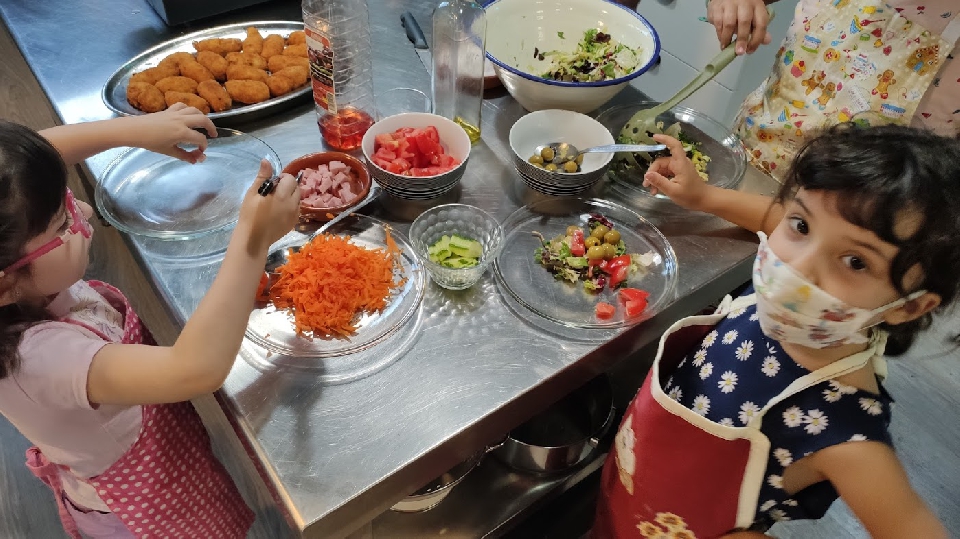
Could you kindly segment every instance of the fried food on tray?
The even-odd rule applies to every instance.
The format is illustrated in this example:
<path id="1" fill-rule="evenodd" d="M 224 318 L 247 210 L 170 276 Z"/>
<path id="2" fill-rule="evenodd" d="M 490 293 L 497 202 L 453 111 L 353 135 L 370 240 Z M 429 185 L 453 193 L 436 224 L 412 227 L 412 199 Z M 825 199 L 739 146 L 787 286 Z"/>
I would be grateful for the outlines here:
<path id="1" fill-rule="evenodd" d="M 210 112 L 210 107 L 207 101 L 203 98 L 195 94 L 182 92 L 169 91 L 164 94 L 164 96 L 167 106 L 172 106 L 174 103 L 181 102 L 198 109 L 206 114 Z"/>
<path id="2" fill-rule="evenodd" d="M 165 93 L 171 91 L 189 93 L 196 93 L 197 86 L 198 82 L 188 77 L 180 76 L 172 76 L 170 77 L 166 77 L 156 82 L 155 85 L 160 91 Z"/>
<path id="3" fill-rule="evenodd" d="M 199 83 L 205 80 L 215 80 L 215 78 L 211 71 L 196 61 L 191 62 L 184 62 L 180 67 L 180 73 L 181 75 L 192 79 Z"/>
<path id="4" fill-rule="evenodd" d="M 159 112 L 167 107 L 163 93 L 153 85 L 146 82 L 135 82 L 131 81 L 127 87 L 126 96 L 129 103 L 136 108 L 145 112 Z"/>
<path id="5" fill-rule="evenodd" d="M 273 73 L 274 76 L 282 76 L 292 81 L 295 87 L 299 87 L 307 82 L 309 77 L 309 70 L 302 66 L 291 66 Z"/>
<path id="6" fill-rule="evenodd" d="M 218 54 L 223 55 L 229 52 L 238 52 L 242 50 L 242 40 L 235 38 L 211 38 L 193 42 L 193 46 L 198 52 L 202 50 L 207 50 Z"/>
<path id="7" fill-rule="evenodd" d="M 166 65 L 159 65 L 134 74 L 131 77 L 131 82 L 145 82 L 152 85 L 161 79 L 171 76 L 176 76 L 180 74 L 179 69 L 174 65 L 168 64 Z"/>
<path id="8" fill-rule="evenodd" d="M 269 88 L 264 82 L 252 80 L 226 80 L 225 87 L 231 98 L 235 101 L 247 104 L 255 104 L 266 100 L 270 98 L 270 92 Z"/>
<path id="9" fill-rule="evenodd" d="M 309 70 L 309 59 L 296 56 L 274 55 L 268 59 L 268 68 L 270 72 L 276 72 L 288 67 L 295 66 L 301 66 Z"/>
<path id="10" fill-rule="evenodd" d="M 196 61 L 209 70 L 216 80 L 225 80 L 228 63 L 226 59 L 218 54 L 210 51 L 199 51 L 197 54 Z"/>
<path id="11" fill-rule="evenodd" d="M 246 29 L 246 37 L 242 42 L 242 48 L 243 52 L 259 55 L 262 52 L 264 39 L 259 32 L 256 27 L 251 26 Z"/>
<path id="12" fill-rule="evenodd" d="M 245 65 L 239 64 L 233 64 L 228 66 L 226 74 L 227 76 L 227 80 L 255 80 L 265 83 L 269 75 L 266 71 Z"/>
<path id="13" fill-rule="evenodd" d="M 300 44 L 289 45 L 285 48 L 282 53 L 285 56 L 290 56 L 308 58 L 307 49 L 307 45 L 304 43 Z"/>
<path id="14" fill-rule="evenodd" d="M 277 34 L 270 34 L 264 39 L 262 50 L 260 54 L 263 58 L 268 59 L 273 56 L 281 54 L 284 48 L 285 44 L 284 38 Z"/>
<path id="15" fill-rule="evenodd" d="M 236 105 L 254 104 L 289 93 L 309 83 L 309 63 L 305 32 L 297 30 L 285 37 L 278 34 L 263 35 L 256 26 L 248 26 L 244 39 L 232 38 L 212 38 L 194 41 L 193 46 L 197 53 L 182 51 L 172 53 L 162 58 L 158 65 L 133 74 L 127 86 L 127 100 L 131 105 L 144 112 L 155 112 L 163 110 L 174 103 L 181 102 L 207 113 L 226 111 Z"/>
<path id="16" fill-rule="evenodd" d="M 215 81 L 206 80 L 200 83 L 197 88 L 197 94 L 208 102 L 213 111 L 217 112 L 221 112 L 228 109 L 232 106 L 232 100 L 229 94 L 220 84 Z"/>
<path id="17" fill-rule="evenodd" d="M 193 54 L 186 52 L 176 52 L 166 56 L 160 61 L 158 65 L 163 66 L 171 66 L 177 68 L 179 75 L 179 68 L 182 63 L 195 60 Z"/>
<path id="18" fill-rule="evenodd" d="M 240 64 L 245 65 L 259 69 L 267 69 L 267 60 L 257 54 L 239 52 L 241 53 L 232 52 L 224 56 L 228 64 Z"/>
<path id="19" fill-rule="evenodd" d="M 299 30 L 290 33 L 287 39 L 287 45 L 305 44 L 306 40 L 305 31 Z"/>

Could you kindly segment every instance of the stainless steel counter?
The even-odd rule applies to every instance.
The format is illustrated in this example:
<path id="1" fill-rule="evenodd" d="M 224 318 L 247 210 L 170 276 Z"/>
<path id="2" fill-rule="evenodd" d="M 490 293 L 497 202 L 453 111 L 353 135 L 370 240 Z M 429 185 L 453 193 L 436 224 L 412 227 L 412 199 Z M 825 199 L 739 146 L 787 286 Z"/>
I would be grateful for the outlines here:
<path id="1" fill-rule="evenodd" d="M 628 354 L 652 342 L 672 321 L 699 309 L 747 279 L 757 244 L 750 234 L 716 218 L 676 211 L 670 204 L 639 196 L 625 197 L 603 184 L 590 194 L 623 202 L 653 221 L 671 241 L 679 262 L 679 283 L 672 305 L 650 321 L 625 331 L 570 330 L 536 318 L 502 294 L 491 271 L 471 290 L 453 293 L 428 284 L 419 315 L 375 351 L 387 366 L 373 375 L 347 384 L 320 386 L 309 373 L 281 371 L 262 366 L 263 353 L 247 342 L 219 396 L 241 439 L 246 442 L 289 522 L 310 537 L 331 537 L 346 534 L 377 516 L 398 500 Z M 231 22 L 299 19 L 299 2 L 280 0 L 184 28 L 168 29 L 143 0 L 63 1 L 3 0 L 0 12 L 64 124 L 110 117 L 99 96 L 103 83 L 118 66 L 148 47 L 182 33 Z M 516 178 L 506 140 L 510 125 L 525 112 L 504 92 L 485 101 L 482 142 L 474 147 L 462 186 L 439 202 L 458 201 L 483 207 L 502 220 L 521 205 L 540 198 Z M 186 242 L 167 242 L 134 237 L 129 240 L 170 312 L 181 324 L 192 313 L 218 269 L 228 232 Z M 429 89 L 429 79 L 398 23 L 401 10 L 412 9 L 429 35 L 429 4 L 412 0 L 370 1 L 376 89 L 402 86 Z M 266 119 L 235 126 L 267 141 L 285 162 L 323 147 L 312 107 L 308 103 Z M 383 197 L 370 212 L 395 224 L 402 232 L 425 206 Z M 771 194 L 776 184 L 752 168 L 740 188 Z M 85 163 L 94 179 L 119 152 L 112 150 Z M 632 87 L 620 95 L 613 104 L 641 97 Z"/>

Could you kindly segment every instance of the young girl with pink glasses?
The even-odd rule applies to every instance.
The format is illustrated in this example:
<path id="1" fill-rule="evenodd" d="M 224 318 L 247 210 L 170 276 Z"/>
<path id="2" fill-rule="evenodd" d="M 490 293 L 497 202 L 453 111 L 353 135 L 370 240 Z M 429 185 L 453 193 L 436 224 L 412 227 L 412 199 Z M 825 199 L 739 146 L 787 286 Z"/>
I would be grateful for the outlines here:
<path id="1" fill-rule="evenodd" d="M 292 228 L 298 216 L 299 195 L 293 177 L 283 176 L 272 193 L 261 197 L 256 190 L 273 172 L 265 160 L 241 205 L 240 216 L 216 279 L 172 346 L 156 346 L 121 291 L 103 282 L 83 280 L 92 239 L 91 206 L 76 199 L 66 186 L 66 166 L 114 146 L 138 146 L 192 162 L 202 160 L 207 138 L 198 130 L 217 135 L 212 122 L 196 109 L 177 104 L 161 113 L 52 128 L 39 133 L 12 123 L 0 122 L 0 412 L 36 445 L 27 452 L 28 467 L 54 491 L 62 522 L 70 537 L 245 537 L 254 517 L 221 464 L 213 456 L 205 429 L 188 400 L 220 388 L 236 358 L 269 246 Z M 199 146 L 190 153 L 177 146 L 183 142 Z"/>

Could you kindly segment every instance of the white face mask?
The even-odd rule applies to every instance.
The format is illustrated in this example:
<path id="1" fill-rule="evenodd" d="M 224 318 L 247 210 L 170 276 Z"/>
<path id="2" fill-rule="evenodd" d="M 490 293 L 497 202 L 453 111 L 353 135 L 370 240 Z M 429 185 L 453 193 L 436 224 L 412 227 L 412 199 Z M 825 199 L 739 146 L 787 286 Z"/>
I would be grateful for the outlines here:
<path id="1" fill-rule="evenodd" d="M 753 284 L 756 292 L 757 312 L 763 333 L 770 338 L 812 348 L 823 348 L 843 345 L 865 343 L 869 341 L 865 330 L 881 322 L 880 315 L 924 294 L 923 289 L 873 310 L 851 306 L 821 289 L 776 256 L 769 247 L 766 234 L 759 232 L 760 243 L 753 270 Z"/>

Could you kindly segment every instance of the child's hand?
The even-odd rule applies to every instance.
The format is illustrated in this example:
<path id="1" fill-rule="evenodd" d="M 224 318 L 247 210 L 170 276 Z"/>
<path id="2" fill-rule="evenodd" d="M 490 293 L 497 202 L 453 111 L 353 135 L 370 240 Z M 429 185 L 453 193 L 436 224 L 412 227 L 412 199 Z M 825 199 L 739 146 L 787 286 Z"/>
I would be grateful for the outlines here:
<path id="1" fill-rule="evenodd" d="M 146 115 L 131 117 L 130 120 L 139 124 L 135 128 L 139 147 L 170 156 L 191 163 L 201 162 L 205 159 L 204 152 L 207 146 L 207 138 L 198 129 L 204 130 L 211 137 L 217 137 L 216 128 L 211 120 L 196 108 L 180 103 L 176 103 L 164 111 Z M 180 147 L 181 144 L 191 144 L 199 147 L 191 151 L 187 151 Z"/>
<path id="2" fill-rule="evenodd" d="M 656 133 L 653 137 L 655 141 L 666 145 L 670 152 L 670 156 L 657 158 L 650 166 L 644 177 L 643 185 L 649 188 L 652 194 L 662 193 L 678 205 L 687 209 L 702 211 L 702 202 L 709 188 L 697 172 L 696 168 L 692 161 L 687 157 L 682 145 L 676 138 Z"/>
<path id="3" fill-rule="evenodd" d="M 262 183 L 273 176 L 273 168 L 265 158 L 261 163 L 259 173 L 246 193 L 241 208 L 237 231 L 245 231 L 249 236 L 248 250 L 253 254 L 258 254 L 264 251 L 273 243 L 294 228 L 299 216 L 300 191 L 294 177 L 288 174 L 283 174 L 272 192 L 265 196 L 259 194 L 258 190 Z"/>

